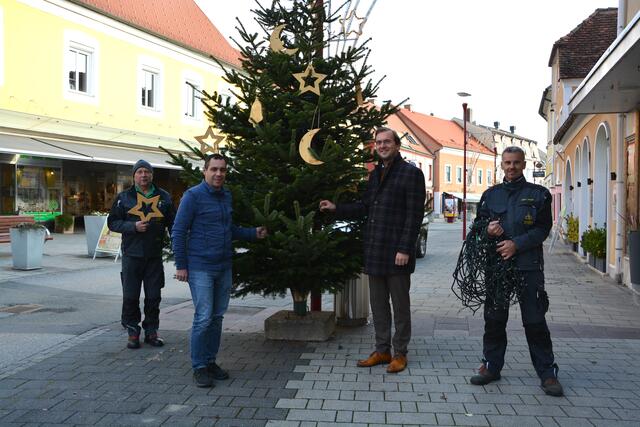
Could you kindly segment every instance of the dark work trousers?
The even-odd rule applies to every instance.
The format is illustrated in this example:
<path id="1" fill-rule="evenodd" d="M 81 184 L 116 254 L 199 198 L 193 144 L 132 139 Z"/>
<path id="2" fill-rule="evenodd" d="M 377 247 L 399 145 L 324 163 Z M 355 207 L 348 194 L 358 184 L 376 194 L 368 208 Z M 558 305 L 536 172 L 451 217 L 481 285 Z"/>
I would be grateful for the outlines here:
<path id="1" fill-rule="evenodd" d="M 537 374 L 543 381 L 549 378 L 557 376 L 557 366 L 554 362 L 554 356 L 550 334 L 545 318 L 545 307 L 538 302 L 538 290 L 544 290 L 544 273 L 540 271 L 524 271 L 523 275 L 527 286 L 520 304 L 522 319 L 532 362 Z M 485 329 L 483 340 L 483 351 L 485 364 L 492 373 L 499 373 L 503 367 L 507 343 L 506 327 L 509 314 L 508 310 L 490 310 L 491 304 L 487 302 L 484 309 Z"/>
<path id="2" fill-rule="evenodd" d="M 159 307 L 161 300 L 161 289 L 164 285 L 164 275 L 162 258 L 146 258 L 122 256 L 122 271 L 121 275 L 123 292 L 123 300 L 121 322 L 131 335 L 139 335 L 141 315 L 139 304 L 142 283 L 144 283 L 144 320 L 141 325 L 147 334 L 156 332 L 159 326 Z"/>
<path id="3" fill-rule="evenodd" d="M 376 351 L 383 353 L 390 353 L 392 343 L 395 353 L 405 355 L 407 354 L 407 347 L 411 337 L 410 291 L 410 273 L 390 276 L 369 276 L 370 302 L 372 311 L 376 342 Z M 395 329 L 392 341 L 391 336 L 391 326 L 392 320 L 389 299 L 393 305 L 393 318 Z"/>

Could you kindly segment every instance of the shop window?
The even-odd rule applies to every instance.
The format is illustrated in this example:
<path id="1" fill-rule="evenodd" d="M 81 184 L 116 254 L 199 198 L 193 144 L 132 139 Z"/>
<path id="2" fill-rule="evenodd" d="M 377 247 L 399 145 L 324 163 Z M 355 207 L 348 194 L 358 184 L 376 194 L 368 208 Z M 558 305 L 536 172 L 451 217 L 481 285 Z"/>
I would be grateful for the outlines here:
<path id="1" fill-rule="evenodd" d="M 17 188 L 16 209 L 21 213 L 54 213 L 61 212 L 62 189 L 61 168 L 53 167 L 23 166 L 18 166 L 16 173 Z"/>
<path id="2" fill-rule="evenodd" d="M 5 215 L 10 215 L 15 214 L 15 191 L 16 187 L 15 182 L 15 164 L 8 164 L 0 163 L 0 214 Z"/>

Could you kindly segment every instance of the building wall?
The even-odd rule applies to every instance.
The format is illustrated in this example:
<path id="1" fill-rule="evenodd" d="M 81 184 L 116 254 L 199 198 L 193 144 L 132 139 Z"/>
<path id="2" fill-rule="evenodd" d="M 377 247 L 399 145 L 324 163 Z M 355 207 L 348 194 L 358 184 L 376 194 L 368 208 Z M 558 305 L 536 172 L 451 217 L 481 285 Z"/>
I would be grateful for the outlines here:
<path id="1" fill-rule="evenodd" d="M 177 138 L 191 139 L 195 135 L 201 135 L 207 125 L 205 116 L 201 112 L 196 119 L 185 119 L 185 78 L 191 78 L 208 91 L 224 89 L 220 69 L 213 61 L 88 10 L 68 2 L 59 2 L 0 0 L 4 25 L 4 44 L 0 53 L 4 54 L 4 83 L 0 88 L 0 108 L 23 114 L 3 116 L 5 126 L 34 129 L 38 131 L 89 138 L 113 140 L 114 135 L 127 135 L 126 141 L 134 141 L 138 144 L 158 146 L 152 139 L 135 139 L 138 134 L 154 135 L 176 141 L 172 148 L 182 149 Z M 68 78 L 65 66 L 65 54 L 70 45 L 85 47 L 91 54 L 95 80 L 89 79 L 92 95 L 74 94 L 68 90 Z M 141 107 L 140 68 L 149 66 L 160 74 L 159 109 L 155 111 Z M 37 127 L 33 125 L 33 116 L 38 116 Z"/>

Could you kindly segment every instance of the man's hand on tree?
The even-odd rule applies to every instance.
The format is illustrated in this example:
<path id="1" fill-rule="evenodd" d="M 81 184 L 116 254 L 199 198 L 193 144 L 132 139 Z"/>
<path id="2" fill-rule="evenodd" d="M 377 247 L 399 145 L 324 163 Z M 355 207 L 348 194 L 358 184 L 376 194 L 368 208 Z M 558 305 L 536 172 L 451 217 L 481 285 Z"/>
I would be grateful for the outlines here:
<path id="1" fill-rule="evenodd" d="M 322 212 L 335 212 L 336 208 L 336 205 L 330 201 L 326 200 L 322 200 L 319 204 L 319 210 Z"/>
<path id="2" fill-rule="evenodd" d="M 256 228 L 256 237 L 259 239 L 263 239 L 267 237 L 268 233 L 268 231 L 266 227 L 262 226 Z"/>

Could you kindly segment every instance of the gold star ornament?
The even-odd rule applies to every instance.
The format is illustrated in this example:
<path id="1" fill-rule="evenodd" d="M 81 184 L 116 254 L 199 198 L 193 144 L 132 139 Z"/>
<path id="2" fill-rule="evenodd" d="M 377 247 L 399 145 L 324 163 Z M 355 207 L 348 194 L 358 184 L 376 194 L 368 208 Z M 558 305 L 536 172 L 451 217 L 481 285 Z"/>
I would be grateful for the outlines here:
<path id="1" fill-rule="evenodd" d="M 294 78 L 298 81 L 300 85 L 299 90 L 301 94 L 309 91 L 314 93 L 319 96 L 320 94 L 320 84 L 327 76 L 327 75 L 316 72 L 312 64 L 308 64 L 304 72 L 298 73 L 293 74 Z M 311 78 L 315 79 L 313 85 L 308 85 L 306 80 Z"/>
<path id="2" fill-rule="evenodd" d="M 154 218 L 162 218 L 164 217 L 158 206 L 160 195 L 149 198 L 144 197 L 141 193 L 137 193 L 137 204 L 127 212 L 130 214 L 139 217 L 141 221 L 147 222 Z M 150 208 L 148 212 L 143 211 L 143 205 L 149 206 Z"/>
<path id="3" fill-rule="evenodd" d="M 210 125 L 204 135 L 197 136 L 193 137 L 199 142 L 200 146 L 200 151 L 205 154 L 208 152 L 214 154 L 219 153 L 219 147 L 221 142 L 224 141 L 225 137 L 221 135 L 217 135 L 214 131 Z"/>
<path id="4" fill-rule="evenodd" d="M 340 18 L 339 21 L 342 27 L 342 31 L 346 38 L 352 33 L 361 36 L 363 32 L 363 28 L 368 18 L 361 18 L 357 16 L 354 9 L 352 9 L 345 18 Z M 357 30 L 351 29 L 353 22 L 355 19 L 355 27 L 358 28 Z"/>

